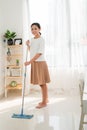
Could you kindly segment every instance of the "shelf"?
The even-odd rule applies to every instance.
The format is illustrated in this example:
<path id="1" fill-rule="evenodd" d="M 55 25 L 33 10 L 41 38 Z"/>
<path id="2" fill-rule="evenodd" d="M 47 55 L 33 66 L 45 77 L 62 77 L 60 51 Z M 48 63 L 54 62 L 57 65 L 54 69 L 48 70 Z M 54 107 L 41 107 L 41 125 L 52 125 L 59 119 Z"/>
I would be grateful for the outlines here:
<path id="1" fill-rule="evenodd" d="M 14 65 L 8 65 L 5 67 L 14 68 L 22 68 L 22 66 L 18 65 L 20 66 Z"/>
<path id="2" fill-rule="evenodd" d="M 16 87 L 12 87 L 8 85 L 6 88 L 6 89 L 10 89 L 8 90 L 13 89 L 22 89 L 22 84 L 18 84 Z"/>
<path id="3" fill-rule="evenodd" d="M 23 68 L 23 44 L 19 45 L 6 45 L 5 58 L 6 62 L 5 63 L 5 97 L 7 97 L 8 92 L 11 88 L 13 90 L 17 89 L 21 90 L 22 88 L 23 74 L 23 70 L 22 72 Z M 15 87 L 11 87 L 13 86 L 7 85 L 12 81 L 15 81 L 19 84 Z M 19 63 L 16 61 L 19 60 Z"/>
<path id="4" fill-rule="evenodd" d="M 13 54 L 12 56 L 12 54 L 9 56 L 6 57 L 21 57 L 23 55 L 21 54 Z"/>
<path id="5" fill-rule="evenodd" d="M 7 47 L 12 48 L 16 48 L 14 47 L 18 48 L 16 47 L 22 47 L 22 45 L 7 45 Z"/>
<path id="6" fill-rule="evenodd" d="M 6 78 L 22 78 L 22 76 L 6 76 Z"/>

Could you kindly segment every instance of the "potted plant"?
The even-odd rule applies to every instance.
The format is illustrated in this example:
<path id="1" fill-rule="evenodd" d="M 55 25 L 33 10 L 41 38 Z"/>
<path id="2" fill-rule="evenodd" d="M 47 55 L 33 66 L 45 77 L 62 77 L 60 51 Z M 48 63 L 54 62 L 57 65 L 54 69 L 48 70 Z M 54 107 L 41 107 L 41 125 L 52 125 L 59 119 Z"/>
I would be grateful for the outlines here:
<path id="1" fill-rule="evenodd" d="M 16 59 L 16 65 L 19 66 L 19 59 Z"/>
<path id="2" fill-rule="evenodd" d="M 16 36 L 16 32 L 12 32 L 8 30 L 7 30 L 4 35 L 4 36 L 7 40 L 7 44 L 9 45 L 13 45 L 13 40 Z"/>

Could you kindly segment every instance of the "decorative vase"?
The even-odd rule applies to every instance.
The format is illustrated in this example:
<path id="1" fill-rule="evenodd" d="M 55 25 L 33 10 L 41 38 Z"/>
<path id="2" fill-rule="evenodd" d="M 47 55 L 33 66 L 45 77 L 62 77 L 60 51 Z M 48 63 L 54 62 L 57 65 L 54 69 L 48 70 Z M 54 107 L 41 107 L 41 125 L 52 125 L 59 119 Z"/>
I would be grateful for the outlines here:
<path id="1" fill-rule="evenodd" d="M 13 45 L 13 39 L 8 39 L 7 42 L 8 45 Z"/>
<path id="2" fill-rule="evenodd" d="M 11 56 L 11 52 L 9 47 L 8 49 L 7 54 L 9 56 Z"/>

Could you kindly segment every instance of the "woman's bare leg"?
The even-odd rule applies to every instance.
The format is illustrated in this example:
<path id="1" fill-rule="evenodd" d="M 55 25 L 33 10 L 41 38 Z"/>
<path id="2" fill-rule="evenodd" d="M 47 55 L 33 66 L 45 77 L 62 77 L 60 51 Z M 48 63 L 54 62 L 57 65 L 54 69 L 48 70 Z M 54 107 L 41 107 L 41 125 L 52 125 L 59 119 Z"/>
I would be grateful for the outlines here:
<path id="1" fill-rule="evenodd" d="M 41 108 L 46 106 L 48 101 L 48 89 L 46 84 L 42 84 L 44 85 L 40 85 L 42 93 L 42 102 L 40 102 L 38 106 L 37 107 L 37 108 Z"/>
<path id="2" fill-rule="evenodd" d="M 43 103 L 47 103 L 48 97 L 48 89 L 46 84 L 42 85 L 41 85 L 42 97 L 42 101 Z"/>

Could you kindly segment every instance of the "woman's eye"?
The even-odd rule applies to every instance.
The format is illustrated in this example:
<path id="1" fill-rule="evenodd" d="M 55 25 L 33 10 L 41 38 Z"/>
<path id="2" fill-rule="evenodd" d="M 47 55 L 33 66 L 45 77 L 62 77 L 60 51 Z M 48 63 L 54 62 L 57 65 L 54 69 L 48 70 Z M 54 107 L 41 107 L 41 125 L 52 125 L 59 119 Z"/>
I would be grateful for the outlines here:
<path id="1" fill-rule="evenodd" d="M 34 29 L 37 30 L 37 28 Z"/>

